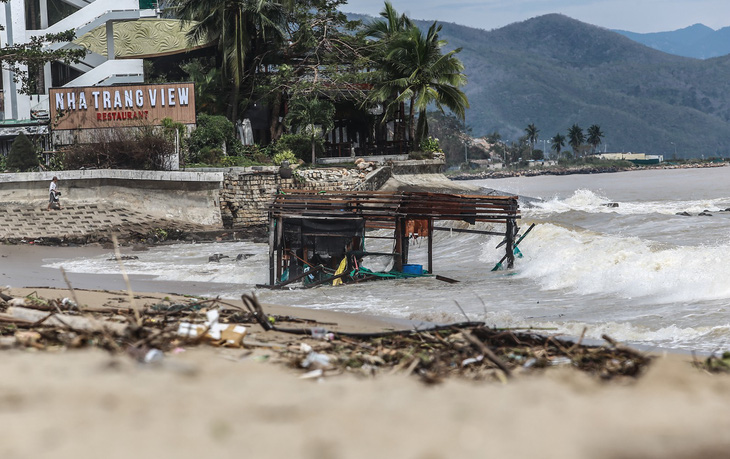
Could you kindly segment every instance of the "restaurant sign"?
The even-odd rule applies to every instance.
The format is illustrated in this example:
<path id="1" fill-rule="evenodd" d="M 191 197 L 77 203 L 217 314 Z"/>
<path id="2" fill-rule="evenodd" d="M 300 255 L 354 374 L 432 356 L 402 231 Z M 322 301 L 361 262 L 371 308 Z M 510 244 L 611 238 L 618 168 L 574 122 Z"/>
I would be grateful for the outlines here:
<path id="1" fill-rule="evenodd" d="M 167 84 L 112 86 L 75 87 L 51 88 L 49 92 L 49 103 L 51 111 L 51 127 L 56 130 L 143 126 L 160 125 L 165 117 L 184 124 L 195 124 L 195 96 L 193 83 L 171 83 Z"/>

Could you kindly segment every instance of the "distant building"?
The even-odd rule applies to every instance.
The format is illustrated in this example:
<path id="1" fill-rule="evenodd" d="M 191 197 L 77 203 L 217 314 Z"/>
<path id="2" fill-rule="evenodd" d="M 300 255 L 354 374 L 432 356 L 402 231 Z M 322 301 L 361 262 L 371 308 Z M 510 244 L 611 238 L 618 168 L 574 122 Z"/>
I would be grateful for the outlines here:
<path id="1" fill-rule="evenodd" d="M 81 62 L 68 64 L 57 62 L 47 63 L 36 80 L 37 94 L 28 95 L 19 93 L 12 72 L 2 68 L 0 82 L 0 154 L 6 154 L 14 138 L 21 132 L 38 137 L 45 151 L 53 148 L 48 135 L 53 108 L 49 103 L 50 88 L 66 89 L 140 84 L 144 82 L 143 61 L 190 51 L 185 35 L 189 26 L 182 27 L 179 20 L 163 19 L 157 2 L 150 0 L 10 0 L 0 4 L 0 23 L 6 27 L 0 34 L 0 44 L 7 46 L 28 43 L 33 37 L 70 30 L 75 31 L 76 39 L 71 42 L 52 44 L 51 49 L 85 48 L 89 52 Z M 192 50 L 205 46 L 201 44 Z M 63 95 L 67 103 L 68 95 Z"/>
<path id="2" fill-rule="evenodd" d="M 659 164 L 664 161 L 663 155 L 648 155 L 644 153 L 606 153 L 595 155 L 597 158 L 608 160 L 625 160 L 638 165 L 646 165 Z"/>

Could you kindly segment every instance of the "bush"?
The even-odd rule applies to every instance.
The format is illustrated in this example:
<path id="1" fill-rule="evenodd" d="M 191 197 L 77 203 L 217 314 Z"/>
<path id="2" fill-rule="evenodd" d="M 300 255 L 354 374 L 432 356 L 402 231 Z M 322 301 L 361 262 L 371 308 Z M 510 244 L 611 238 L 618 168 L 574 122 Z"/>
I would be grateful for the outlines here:
<path id="1" fill-rule="evenodd" d="M 39 168 L 39 162 L 36 150 L 30 140 L 22 131 L 13 142 L 7 157 L 6 166 L 11 171 L 28 171 Z"/>
<path id="2" fill-rule="evenodd" d="M 424 152 L 433 153 L 443 153 L 443 151 L 440 147 L 439 140 L 438 138 L 429 137 L 422 140 L 420 144 L 420 150 Z"/>
<path id="3" fill-rule="evenodd" d="M 283 161 L 287 161 L 291 164 L 297 163 L 297 158 L 291 150 L 284 150 L 275 154 L 273 158 L 273 163 L 276 165 L 282 165 Z"/>
<path id="4" fill-rule="evenodd" d="M 204 114 L 199 114 L 197 121 L 197 128 L 191 133 L 188 146 L 189 147 L 190 161 L 195 163 L 206 162 L 202 157 L 211 155 L 211 149 L 216 149 L 220 151 L 222 156 L 222 149 L 224 145 L 229 155 L 237 155 L 243 152 L 242 146 L 235 136 L 235 132 L 233 123 L 223 116 L 212 116 Z"/>
<path id="5" fill-rule="evenodd" d="M 93 143 L 71 145 L 64 153 L 63 162 L 68 169 L 93 168 L 117 168 L 130 169 L 161 170 L 165 169 L 167 157 L 174 151 L 174 144 L 163 135 L 150 128 L 143 128 L 138 131 L 118 130 L 98 133 L 95 137 Z"/>
<path id="6" fill-rule="evenodd" d="M 308 135 L 302 134 L 283 134 L 277 141 L 275 145 L 275 151 L 278 152 L 289 150 L 298 158 L 306 162 L 311 162 L 311 139 Z M 319 155 L 324 152 L 324 138 L 315 138 L 315 146 L 316 154 Z"/>

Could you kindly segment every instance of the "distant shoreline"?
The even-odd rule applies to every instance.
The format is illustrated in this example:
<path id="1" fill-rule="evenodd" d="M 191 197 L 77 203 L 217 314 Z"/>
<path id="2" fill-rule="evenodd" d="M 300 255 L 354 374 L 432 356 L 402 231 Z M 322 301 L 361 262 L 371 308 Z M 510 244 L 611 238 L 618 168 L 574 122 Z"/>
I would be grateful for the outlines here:
<path id="1" fill-rule="evenodd" d="M 730 164 L 724 162 L 722 163 L 668 164 L 648 166 L 620 167 L 581 166 L 523 169 L 511 171 L 483 171 L 471 173 L 464 172 L 454 175 L 448 175 L 447 177 L 452 180 L 469 180 L 540 176 L 547 175 L 597 174 L 656 169 L 684 169 L 703 168 L 726 167 Z"/>

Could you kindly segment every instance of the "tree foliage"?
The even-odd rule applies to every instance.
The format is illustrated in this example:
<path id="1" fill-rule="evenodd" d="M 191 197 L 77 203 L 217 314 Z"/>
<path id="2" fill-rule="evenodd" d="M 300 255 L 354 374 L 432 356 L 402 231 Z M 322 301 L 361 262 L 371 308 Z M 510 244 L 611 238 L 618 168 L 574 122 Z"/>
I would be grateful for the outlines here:
<path id="1" fill-rule="evenodd" d="M 285 121 L 296 133 L 307 135 L 311 141 L 311 163 L 315 164 L 316 160 L 315 139 L 319 137 L 324 133 L 332 129 L 335 112 L 335 107 L 330 101 L 322 98 L 310 97 L 305 97 L 301 96 L 292 100 L 290 104 L 290 109 Z"/>
<path id="2" fill-rule="evenodd" d="M 397 110 L 401 104 L 408 102 L 410 107 L 409 124 L 412 138 L 417 146 L 429 134 L 427 112 L 428 106 L 435 105 L 442 113 L 446 107 L 463 120 L 469 104 L 467 97 L 460 88 L 466 84 L 466 77 L 463 72 L 464 66 L 456 56 L 462 49 L 455 49 L 444 54 L 443 49 L 447 42 L 438 38 L 442 27 L 434 22 L 425 33 L 404 15 L 399 15 L 388 1 L 381 15 L 382 19 L 368 26 L 366 33 L 377 40 L 371 54 L 376 70 L 372 75 L 373 89 L 369 99 L 386 104 L 386 113 L 391 114 Z M 418 124 L 414 130 L 414 114 L 418 111 Z"/>
<path id="3" fill-rule="evenodd" d="M 53 49 L 49 46 L 55 43 L 61 43 L 72 42 L 75 38 L 75 33 L 72 29 L 63 32 L 31 37 L 29 42 L 10 45 L 4 44 L 0 49 L 0 64 L 3 68 L 12 72 L 14 81 L 20 84 L 19 93 L 30 94 L 33 87 L 34 73 L 48 62 L 59 61 L 69 64 L 73 62 L 78 62 L 85 57 L 87 50 L 82 48 L 76 49 L 67 49 L 63 48 Z M 7 3 L 8 0 L 0 0 L 0 3 Z M 2 24 L 0 30 L 5 30 Z"/>
<path id="4" fill-rule="evenodd" d="M 25 134 L 21 132 L 14 140 L 8 153 L 7 158 L 6 166 L 9 170 L 23 172 L 39 168 L 39 162 L 36 150 L 29 138 Z"/>

